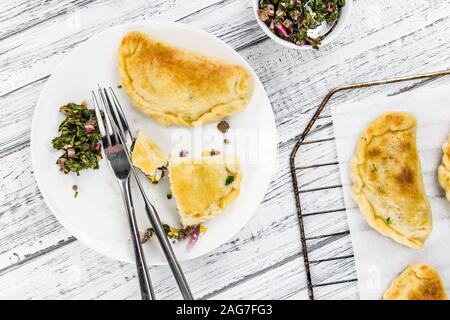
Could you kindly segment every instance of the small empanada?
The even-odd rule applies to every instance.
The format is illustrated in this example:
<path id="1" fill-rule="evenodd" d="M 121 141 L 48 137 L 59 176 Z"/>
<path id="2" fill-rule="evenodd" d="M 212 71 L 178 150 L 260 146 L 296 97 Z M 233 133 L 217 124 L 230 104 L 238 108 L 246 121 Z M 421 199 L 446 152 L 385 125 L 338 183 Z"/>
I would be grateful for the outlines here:
<path id="1" fill-rule="evenodd" d="M 383 299 L 386 300 L 448 300 L 444 284 L 438 272 L 430 266 L 425 264 L 412 264 L 405 269 L 400 276 L 393 281 L 389 289 L 385 293 Z"/>
<path id="2" fill-rule="evenodd" d="M 140 169 L 144 174 L 150 178 L 152 182 L 157 182 L 159 179 L 157 170 L 163 167 L 167 166 L 168 160 L 169 159 L 168 155 L 163 152 L 156 143 L 154 143 L 146 133 L 142 130 L 140 130 L 134 144 L 131 156 L 131 158 L 133 165 Z"/>
<path id="3" fill-rule="evenodd" d="M 245 109 L 249 102 L 253 91 L 253 81 L 252 76 L 244 67 L 170 45 L 156 40 L 141 32 L 129 32 L 122 40 L 119 50 L 119 64 L 121 84 L 130 98 L 133 105 L 165 126 L 182 125 L 191 127 L 210 122 L 216 121 Z"/>
<path id="4" fill-rule="evenodd" d="M 382 234 L 406 246 L 417 249 L 421 248 L 432 230 L 432 217 L 430 204 L 425 193 L 419 157 L 416 145 L 416 119 L 412 114 L 401 112 L 392 112 L 383 115 L 372 122 L 359 139 L 355 153 L 350 163 L 351 178 L 353 183 L 352 194 L 366 220 L 370 226 Z"/>
<path id="5" fill-rule="evenodd" d="M 443 146 L 443 153 L 442 164 L 439 166 L 438 171 L 438 178 L 440 183 L 442 187 L 445 191 L 447 200 L 450 201 L 450 134 L 448 140 Z"/>
<path id="6" fill-rule="evenodd" d="M 177 202 L 177 207 L 180 214 L 183 226 L 196 225 L 210 219 L 220 212 L 231 202 L 237 198 L 240 192 L 240 185 L 242 178 L 242 173 L 237 158 L 233 156 L 226 157 L 221 154 L 213 156 L 205 156 L 200 159 L 193 159 L 185 157 L 181 158 L 172 158 L 169 162 L 169 174 L 172 194 Z"/>

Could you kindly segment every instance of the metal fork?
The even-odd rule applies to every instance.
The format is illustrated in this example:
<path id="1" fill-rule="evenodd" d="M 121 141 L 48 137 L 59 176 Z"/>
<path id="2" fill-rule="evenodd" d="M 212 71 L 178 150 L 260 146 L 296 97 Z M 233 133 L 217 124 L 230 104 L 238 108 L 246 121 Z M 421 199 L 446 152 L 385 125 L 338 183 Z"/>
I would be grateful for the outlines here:
<path id="1" fill-rule="evenodd" d="M 140 181 L 137 169 L 136 171 L 133 165 L 131 170 L 134 176 L 145 204 L 146 213 L 152 225 L 158 240 L 162 248 L 164 254 L 168 262 L 175 279 L 184 299 L 189 300 L 193 300 L 194 298 L 191 292 L 182 270 L 178 262 L 169 240 L 163 228 L 158 214 L 155 208 L 148 199 L 145 191 Z M 126 142 L 128 147 L 130 148 L 134 140 L 134 139 L 122 108 L 112 88 L 109 87 L 110 95 L 105 88 L 99 88 L 99 92 L 101 92 L 106 104 L 111 109 L 109 110 L 114 122 L 118 129 L 118 132 L 123 142 Z M 130 159 L 129 148 L 127 152 L 128 159 Z"/>
<path id="2" fill-rule="evenodd" d="M 154 293 L 149 272 L 141 244 L 140 236 L 135 214 L 134 209 L 133 202 L 130 190 L 130 174 L 132 170 L 126 149 L 119 136 L 116 131 L 115 127 L 112 123 L 110 114 L 102 95 L 100 98 L 100 105 L 93 90 L 92 97 L 99 129 L 102 137 L 102 144 L 109 164 L 116 177 L 120 187 L 131 230 L 132 240 L 135 256 L 141 294 L 143 300 L 154 300 Z M 102 113 L 103 112 L 106 125 L 104 123 Z"/>

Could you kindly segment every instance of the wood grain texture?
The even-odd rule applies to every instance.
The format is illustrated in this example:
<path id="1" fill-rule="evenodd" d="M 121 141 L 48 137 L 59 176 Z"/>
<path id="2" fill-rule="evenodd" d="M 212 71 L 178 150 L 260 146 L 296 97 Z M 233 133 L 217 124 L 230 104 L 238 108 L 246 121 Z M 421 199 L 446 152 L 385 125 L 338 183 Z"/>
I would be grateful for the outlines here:
<path id="1" fill-rule="evenodd" d="M 278 129 L 279 163 L 266 197 L 250 222 L 235 238 L 206 256 L 183 264 L 186 275 L 197 298 L 247 299 L 252 298 L 306 299 L 307 293 L 299 240 L 298 226 L 288 164 L 291 148 L 324 95 L 332 88 L 343 84 L 448 68 L 446 53 L 450 46 L 450 2 L 436 0 L 356 1 L 350 23 L 336 41 L 318 51 L 295 51 L 275 45 L 259 28 L 254 18 L 250 1 L 234 0 L 210 0 L 188 1 L 177 0 L 135 1 L 107 0 L 63 1 L 7 1 L 0 5 L 0 175 L 0 298 L 95 299 L 139 299 L 134 267 L 99 255 L 77 241 L 56 220 L 45 205 L 34 180 L 29 153 L 29 135 L 33 110 L 46 79 L 72 48 L 97 33 L 111 26 L 130 21 L 159 18 L 179 21 L 199 27 L 217 36 L 235 48 L 253 67 L 266 88 L 274 110 Z M 317 123 L 297 159 L 302 205 L 304 209 L 310 259 L 317 261 L 311 267 L 316 296 L 322 299 L 358 299 L 350 236 L 348 235 L 331 120 L 326 109 L 324 115 Z M 158 298 L 180 298 L 167 267 L 151 267 Z M 347 100 L 357 100 L 374 93 L 387 92 L 392 94 L 411 88 L 405 84 L 384 88 L 378 88 L 338 96 L 332 103 Z M 439 85 L 441 80 L 421 82 L 415 85 Z M 342 258 L 325 262 L 321 259 Z M 323 233 L 331 236 L 318 239 Z"/>

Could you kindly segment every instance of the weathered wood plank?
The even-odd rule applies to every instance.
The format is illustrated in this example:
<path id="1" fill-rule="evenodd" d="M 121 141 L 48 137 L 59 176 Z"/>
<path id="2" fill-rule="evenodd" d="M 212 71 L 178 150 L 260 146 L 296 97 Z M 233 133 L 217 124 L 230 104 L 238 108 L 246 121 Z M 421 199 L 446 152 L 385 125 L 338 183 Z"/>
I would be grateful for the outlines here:
<path id="1" fill-rule="evenodd" d="M 3 84 L 0 90 L 0 96 L 26 84 L 49 75 L 55 67 L 68 52 L 78 44 L 99 32 L 110 26 L 138 20 L 153 18 L 173 20 L 180 20 L 215 4 L 221 2 L 217 0 L 211 1 L 204 0 L 200 1 L 170 1 L 158 0 L 149 5 L 148 1 L 137 1 L 129 2 L 125 7 L 123 1 L 97 1 L 87 6 L 79 6 L 74 12 L 63 12 L 48 20 L 44 20 L 31 28 L 25 29 L 20 33 L 20 37 L 13 36 L 2 40 L 2 63 L 0 67 L 0 80 Z M 236 1 L 242 5 L 245 5 L 239 9 L 247 7 L 245 3 Z M 225 28 L 222 33 L 228 33 Z M 46 37 L 39 36 L 46 33 Z M 12 69 L 18 71 L 12 73 Z"/>
<path id="2" fill-rule="evenodd" d="M 352 248 L 351 237 L 347 234 L 342 235 L 336 235 L 328 237 L 318 239 L 308 240 L 307 245 L 309 249 L 309 259 L 312 261 L 316 261 L 331 258 L 335 258 L 348 256 L 353 254 Z M 320 248 L 320 250 L 316 249 Z"/>
<path id="3" fill-rule="evenodd" d="M 354 300 L 359 299 L 359 295 L 357 285 L 353 282 L 347 282 L 349 283 L 337 284 L 328 286 L 320 287 L 315 288 L 315 298 L 322 300 Z"/>
<path id="4" fill-rule="evenodd" d="M 307 291 L 305 287 L 306 279 L 304 273 L 299 271 L 302 269 L 302 257 L 294 256 L 291 261 L 280 266 L 275 266 L 262 275 L 252 278 L 240 285 L 232 287 L 225 291 L 212 297 L 214 299 L 269 299 L 308 299 Z"/>
<path id="5" fill-rule="evenodd" d="M 81 6 L 88 4 L 93 0 L 81 1 L 44 1 L 42 0 L 26 1 L 7 0 L 2 2 L 0 14 L 0 39 L 5 39 L 5 38 L 17 35 L 23 31 L 55 17 L 72 12 Z"/>
<path id="6" fill-rule="evenodd" d="M 44 80 L 40 80 L 18 90 L 12 92 L 4 96 L 0 96 L 0 104 L 1 108 L 0 113 L 1 120 L 0 133 L 0 157 L 1 157 L 15 150 L 19 146 L 29 143 L 32 118 L 32 115 L 38 98 L 46 79 Z"/>
<path id="7" fill-rule="evenodd" d="M 0 270 L 8 266 L 48 248 L 55 246 L 61 241 L 67 240 L 70 236 L 65 230 L 57 221 L 46 206 L 41 196 L 32 172 L 29 153 L 29 147 L 27 146 L 2 158 L 2 166 L 0 166 L 0 175 L 2 179 L 2 184 L 0 190 L 2 195 L 0 206 L 1 213 L 0 228 Z"/>
<path id="8" fill-rule="evenodd" d="M 433 52 L 444 49 L 438 40 L 441 32 L 445 32 L 448 3 L 433 0 L 433 10 L 429 10 L 430 2 L 417 1 L 417 7 L 398 1 L 394 6 L 387 1 L 383 1 L 377 6 L 378 14 L 388 21 L 398 19 L 398 10 L 408 11 L 406 18 L 386 28 L 379 28 L 372 30 L 372 26 L 358 27 L 356 22 L 346 30 L 335 44 L 326 47 L 319 52 L 301 52 L 285 49 L 275 46 L 267 45 L 266 41 L 249 48 L 247 56 L 250 61 L 264 60 L 273 62 L 262 65 L 264 72 L 260 75 L 264 83 L 269 82 L 269 88 L 275 88 L 274 98 L 281 94 L 282 99 L 290 98 L 290 102 L 277 99 L 277 103 L 283 103 L 282 114 L 286 114 L 304 105 L 312 105 L 304 96 L 318 96 L 326 88 L 339 81 L 339 75 L 362 72 L 365 79 L 373 72 L 379 75 L 380 65 L 362 58 L 371 50 L 376 53 L 377 46 L 386 45 L 395 49 L 391 54 L 395 54 L 398 48 L 398 41 L 410 40 L 409 46 L 417 46 L 417 40 L 407 35 L 427 37 L 427 47 L 422 49 L 422 54 L 418 55 L 416 50 L 412 50 L 415 59 L 425 59 L 424 54 L 433 59 L 426 61 L 428 65 L 438 58 Z M 60 30 L 67 17 L 59 16 L 49 22 L 45 21 L 33 28 L 23 31 L 20 38 L 24 44 L 15 48 L 17 41 L 13 37 L 4 41 L 5 48 L 9 50 L 4 56 L 8 69 L 0 69 L 1 81 L 6 75 L 8 82 L 23 83 L 49 74 L 56 63 L 73 45 L 89 37 L 106 24 L 113 22 L 115 24 L 143 17 L 148 17 L 155 13 L 154 7 L 137 2 L 136 8 L 127 4 L 125 11 L 117 9 L 114 4 L 110 6 L 100 8 L 104 11 L 100 18 L 95 12 L 100 9 L 94 2 L 91 6 L 81 7 L 77 13 L 83 22 L 77 30 Z M 218 17 L 223 23 L 218 25 L 204 16 L 212 16 L 208 10 L 203 10 L 193 16 L 198 21 L 202 21 L 206 31 L 217 26 L 217 35 L 230 37 L 237 34 L 232 29 L 241 30 L 236 39 L 236 48 L 247 44 L 241 34 L 254 34 L 256 25 L 247 2 L 235 1 L 231 4 L 224 7 L 229 10 L 220 10 Z M 180 11 L 176 8 L 160 18 L 177 18 L 174 12 L 186 14 L 186 7 L 181 7 Z M 302 82 L 279 81 L 278 78 L 285 80 L 286 75 L 292 77 L 298 74 L 302 75 Z M 355 12 L 368 13 L 367 5 L 361 2 L 355 4 Z M 361 62 L 365 68 L 353 69 L 354 64 L 348 63 L 351 59 Z M 43 33 L 55 34 L 46 40 L 35 35 Z M 244 16 L 236 20 L 231 17 L 236 12 L 245 12 Z M 280 55 L 284 57 L 278 61 L 266 57 Z M 14 84 L 7 83 L 4 90 L 13 88 Z M 196 22 L 189 18 L 185 19 L 195 26 Z M 397 63 L 394 67 L 405 67 L 405 64 Z M 358 45 L 354 45 L 353 39 L 360 39 Z M 32 70 L 23 71 L 23 66 L 27 66 Z M 90 25 L 88 21 L 95 21 L 95 26 Z M 239 28 L 231 21 L 242 24 Z M 253 50 L 262 46 L 266 50 Z M 355 15 L 354 20 L 364 16 Z M 404 73 L 411 69 L 396 71 Z M 409 47 L 402 42 L 402 48 Z M 87 32 L 84 26 L 90 26 Z M 304 113 L 309 108 L 302 108 Z M 209 26 L 204 25 L 209 20 Z M 440 24 L 440 29 L 434 24 Z M 393 46 L 390 41 L 396 42 Z"/>
<path id="9" fill-rule="evenodd" d="M 100 256 L 76 241 L 63 248 L 57 249 L 37 259 L 13 269 L 2 275 L 2 283 L 0 287 L 0 298 L 37 298 L 48 299 L 63 298 L 76 299 L 89 297 L 105 299 L 110 298 L 122 299 L 129 298 L 135 299 L 139 297 L 136 283 L 134 266 L 117 262 L 105 257 Z M 242 298 L 251 298 L 252 283 L 266 283 L 266 287 L 260 291 L 260 297 L 271 298 L 281 298 L 280 293 L 286 298 L 299 294 L 305 294 L 305 286 L 302 263 L 300 253 L 292 255 L 281 247 L 277 249 L 280 253 L 277 260 L 273 260 L 268 266 L 259 252 L 261 247 L 268 245 L 263 243 L 257 243 L 250 249 L 248 245 L 224 255 L 220 253 L 221 259 L 221 268 L 208 262 L 207 259 L 198 259 L 182 264 L 196 297 L 213 298 L 220 298 L 224 295 L 231 298 L 237 290 L 241 292 Z M 180 297 L 167 267 L 152 267 L 151 272 L 157 293 L 160 298 L 175 298 Z M 310 247 L 310 255 L 323 256 L 343 249 L 342 241 L 332 241 L 328 239 L 312 240 Z M 277 275 L 282 279 L 296 280 L 282 293 L 270 289 L 269 284 L 273 285 L 272 278 Z M 316 276 L 325 273 L 336 273 L 335 279 L 344 280 L 352 272 L 348 267 L 347 273 L 333 272 L 328 268 L 321 268 L 318 263 L 318 268 L 313 267 Z M 299 246 L 296 242 L 290 241 L 290 243 L 280 243 L 280 246 Z M 249 265 L 253 268 L 259 266 L 263 267 L 257 271 L 248 270 L 244 265 Z M 27 277 L 19 277 L 18 274 L 27 274 Z M 246 269 L 245 275 L 239 272 Z M 242 262 L 236 266 L 237 260 Z"/>
<path id="10" fill-rule="evenodd" d="M 348 227 L 347 222 L 346 215 L 345 211 L 337 211 L 335 212 L 325 213 L 317 215 L 304 217 L 304 221 L 305 233 L 306 237 L 316 237 L 322 235 L 333 234 L 348 231 Z"/>
<path id="11" fill-rule="evenodd" d="M 266 255 L 271 251 L 267 251 L 268 246 L 260 242 L 260 239 L 264 237 L 270 243 L 278 245 L 283 245 L 279 241 L 275 242 L 271 239 L 270 234 L 278 238 L 280 233 L 289 233 L 295 237 L 287 242 L 287 254 L 293 250 L 299 250 L 298 235 L 295 215 L 288 212 L 292 209 L 282 210 L 283 204 L 293 205 L 293 200 L 288 201 L 283 197 L 271 200 L 273 205 L 264 204 L 268 213 L 277 212 L 277 214 L 282 213 L 279 217 L 279 225 L 273 223 L 273 218 L 269 215 L 267 220 L 261 218 L 261 212 L 258 216 L 259 219 L 249 225 L 251 231 L 244 235 L 239 235 L 238 239 L 235 239 L 229 243 L 229 249 L 225 251 L 223 246 L 219 251 L 214 253 L 206 260 L 206 264 L 213 265 L 217 260 L 223 265 L 223 260 L 222 256 L 228 252 L 233 252 L 247 242 L 254 242 L 258 243 L 257 248 L 251 249 L 249 254 L 255 250 L 259 251 L 259 246 L 266 249 L 260 253 Z M 59 229 L 62 234 L 66 233 L 48 212 L 48 216 L 37 224 L 36 229 L 31 232 L 27 232 L 23 235 L 19 237 L 14 237 L 16 228 L 9 229 L 11 236 L 8 235 L 8 230 L 3 230 L 2 235 L 7 237 L 5 241 L 0 241 L 0 243 L 9 243 L 9 246 L 4 248 L 4 253 L 0 256 L 4 257 L 3 262 L 8 263 L 10 257 L 15 257 L 24 258 L 17 252 L 20 247 L 28 248 L 28 242 L 33 241 L 33 238 L 44 239 L 45 235 L 40 234 L 40 230 L 39 226 L 45 223 L 49 223 L 49 225 Z M 53 231 L 55 233 L 50 233 L 49 238 L 59 242 L 61 236 L 51 237 L 57 233 Z M 21 223 L 27 224 L 27 230 L 34 225 L 28 226 L 28 214 Z M 11 214 L 17 217 L 17 214 L 12 207 L 4 211 L 11 211 Z M 27 158 L 27 149 L 22 156 L 25 162 Z M 238 254 L 245 254 L 244 250 L 240 249 Z M 13 174 L 8 176 L 15 181 Z M 278 255 L 269 254 L 269 257 L 274 257 Z M 261 225 L 266 225 L 266 232 Z M 260 262 L 256 266 L 261 267 L 263 266 Z M 8 158 L 8 162 L 17 163 L 17 161 L 10 161 Z M 30 194 L 34 194 L 35 190 L 31 190 Z M 36 249 L 36 244 L 31 246 L 34 249 Z M 16 153 L 10 155 L 11 157 L 17 155 Z M 12 272 L 10 267 L 7 272 Z M 230 270 L 238 268 L 234 266 Z M 11 223 L 6 225 L 11 227 Z M 43 245 L 49 245 L 47 242 Z M 25 215 L 26 211 L 22 210 Z M 233 275 L 236 277 L 238 273 Z M 35 235 L 42 235 L 37 237 Z M 12 269 L 15 270 L 14 266 Z"/>

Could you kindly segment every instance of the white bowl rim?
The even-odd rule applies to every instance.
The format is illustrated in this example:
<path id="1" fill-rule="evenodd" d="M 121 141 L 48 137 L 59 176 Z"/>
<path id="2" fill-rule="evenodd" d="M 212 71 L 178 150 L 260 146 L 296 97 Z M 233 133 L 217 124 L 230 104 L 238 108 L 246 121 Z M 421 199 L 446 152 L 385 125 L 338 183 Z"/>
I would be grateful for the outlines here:
<path id="1" fill-rule="evenodd" d="M 326 37 L 322 41 L 319 47 L 320 48 L 328 44 L 333 41 L 346 26 L 350 17 L 353 5 L 353 0 L 346 0 L 346 4 L 342 9 L 340 16 L 334 27 Z M 258 24 L 265 33 L 273 40 L 279 44 L 292 49 L 301 50 L 310 50 L 314 48 L 311 46 L 303 45 L 301 46 L 285 40 L 277 36 L 277 35 L 270 31 L 266 24 L 261 21 L 258 16 L 257 11 L 259 8 L 259 0 L 253 0 L 253 8 L 254 14 Z"/>

